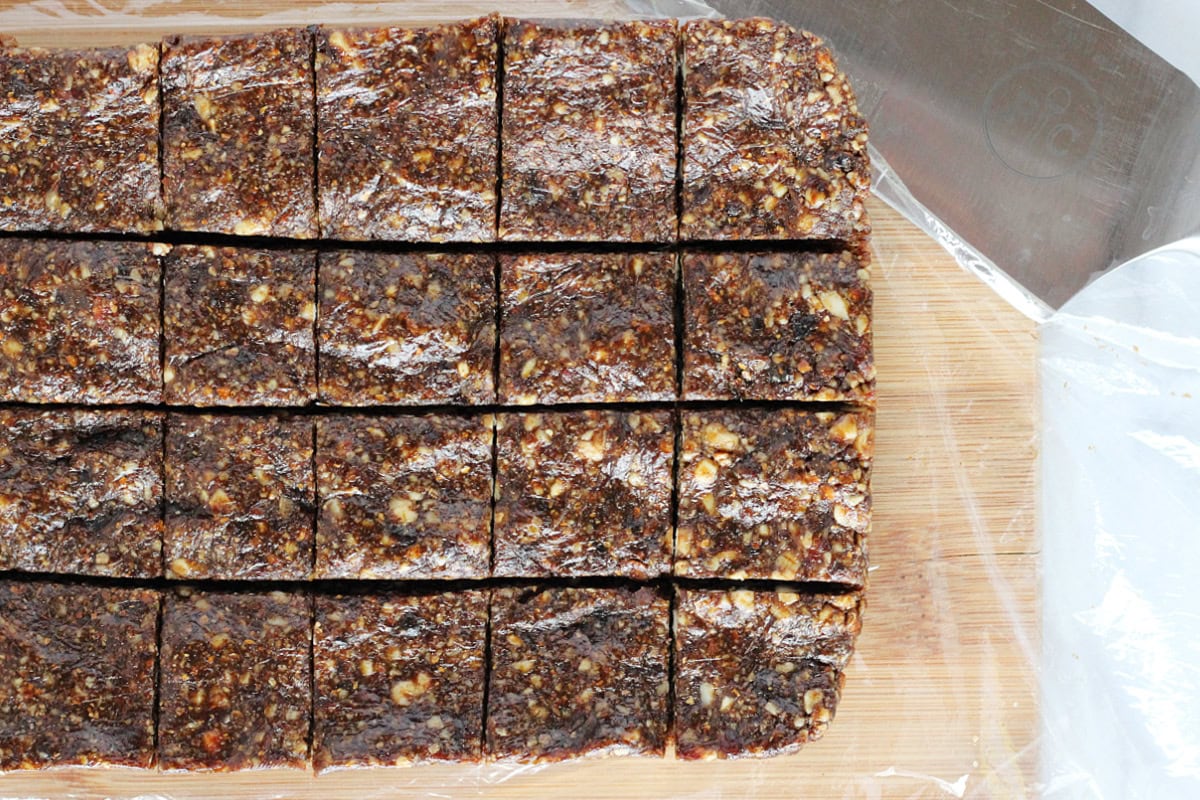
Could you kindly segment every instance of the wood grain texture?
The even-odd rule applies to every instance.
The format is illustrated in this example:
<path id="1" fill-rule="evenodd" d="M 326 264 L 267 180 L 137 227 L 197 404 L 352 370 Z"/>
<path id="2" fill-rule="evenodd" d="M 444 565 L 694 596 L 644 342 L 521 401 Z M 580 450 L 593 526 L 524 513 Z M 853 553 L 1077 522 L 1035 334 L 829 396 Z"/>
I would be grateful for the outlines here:
<path id="1" fill-rule="evenodd" d="M 877 200 L 873 202 L 875 327 L 879 388 L 871 583 L 862 637 L 850 667 L 844 699 L 827 737 L 794 756 L 764 760 L 698 764 L 646 759 L 593 760 L 533 769 L 508 766 L 437 766 L 338 772 L 315 777 L 294 770 L 225 775 L 163 775 L 126 770 L 77 769 L 0 776 L 0 796 L 225 798 L 407 798 L 411 797 L 566 798 L 1028 797 L 1034 794 L 1037 725 L 1038 563 L 1034 516 L 1036 444 L 1035 326 L 954 262 L 938 245 Z"/>
<path id="2" fill-rule="evenodd" d="M 756 761 L 693 763 L 644 759 L 593 760 L 538 768 L 445 765 L 328 773 L 318 778 L 297 770 L 208 775 L 75 768 L 38 773 L 0 775 L 0 797 L 307 799 L 349 798 L 658 798 L 1022 798 L 1036 795 L 1038 559 L 1035 527 L 1036 419 L 1036 326 L 962 269 L 935 242 L 879 201 L 873 201 L 876 360 L 879 374 L 871 583 L 862 637 L 849 671 L 844 700 L 826 737 L 794 756 Z M 526 16 L 629 16 L 621 0 L 538 0 L 509 4 L 427 0 L 375 3 L 160 0 L 48 0 L 37 3 L 0 3 L 0 29 L 28 45 L 74 46 L 128 44 L 178 32 L 216 33 L 322 22 L 420 24 L 499 11 Z"/>

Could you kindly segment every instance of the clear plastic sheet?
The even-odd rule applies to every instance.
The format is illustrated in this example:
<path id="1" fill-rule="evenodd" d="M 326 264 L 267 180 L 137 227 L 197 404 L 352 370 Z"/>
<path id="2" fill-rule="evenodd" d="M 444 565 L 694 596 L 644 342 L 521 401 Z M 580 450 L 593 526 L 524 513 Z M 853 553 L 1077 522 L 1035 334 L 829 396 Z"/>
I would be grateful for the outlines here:
<path id="1" fill-rule="evenodd" d="M 699 798 L 772 797 L 1191 797 L 1197 794 L 1195 590 L 1187 584 L 1197 565 L 1190 540 L 1198 485 L 1196 281 L 1183 282 L 1184 266 L 1136 275 L 1119 271 L 1095 285 L 1112 290 L 1110 305 L 1071 304 L 1045 327 L 1041 364 L 1048 427 L 1038 440 L 1038 324 L 1050 312 L 913 199 L 879 156 L 875 191 L 918 225 L 872 199 L 876 350 L 879 376 L 871 582 L 861 638 L 849 666 L 843 700 L 825 738 L 788 757 L 695 764 L 649 758 L 594 759 L 537 767 L 497 764 L 350 770 L 316 776 L 298 769 L 211 775 L 84 769 L 0 775 L 0 796 L 138 797 L 621 797 Z M 29 45 L 126 44 L 174 33 L 221 33 L 309 23 L 418 25 L 476 16 L 494 9 L 485 3 L 271 4 L 116 3 L 75 5 L 50 1 L 0 10 L 0 29 Z M 533 17 L 707 14 L 700 2 L 531 1 L 501 11 Z M 1151 309 L 1140 319 L 1128 315 L 1151 292 L 1177 299 L 1178 327 Z M 1039 506 L 1046 537 L 1045 570 L 1038 533 Z M 1108 438 L 1090 438 L 1083 432 L 1090 419 Z M 1040 446 L 1045 480 L 1039 485 L 1036 467 Z"/>

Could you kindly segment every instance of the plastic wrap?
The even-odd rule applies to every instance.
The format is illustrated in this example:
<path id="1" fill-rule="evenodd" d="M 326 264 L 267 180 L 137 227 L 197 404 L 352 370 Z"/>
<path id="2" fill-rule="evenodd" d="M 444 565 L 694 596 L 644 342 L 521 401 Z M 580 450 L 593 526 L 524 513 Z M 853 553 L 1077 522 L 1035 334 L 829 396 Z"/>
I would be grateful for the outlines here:
<path id="1" fill-rule="evenodd" d="M 315 174 L 315 112 L 310 33 L 300 28 L 234 37 L 210 38 L 171 37 L 163 43 L 161 81 L 163 94 L 162 149 L 163 188 L 168 229 L 243 235 L 264 235 L 311 238 L 318 234 L 313 185 Z"/>
<path id="2" fill-rule="evenodd" d="M 48 763 L 149 766 L 154 759 L 155 637 L 159 603 L 157 592 L 142 589 L 65 587 L 48 583 L 27 584 L 0 579 L 0 675 L 6 676 L 0 691 L 0 720 L 24 720 L 28 724 L 0 726 L 0 769 L 35 767 Z"/>
<path id="3" fill-rule="evenodd" d="M 174 405 L 217 406 L 302 406 L 316 396 L 316 350 L 314 338 L 316 256 L 312 252 L 205 247 L 180 244 L 162 259 L 163 275 L 164 402 Z"/>
<path id="4" fill-rule="evenodd" d="M 1184 268 L 1111 276 L 1111 306 L 1076 306 L 1047 326 L 1041 366 L 1048 425 L 1038 439 L 1038 326 L 1050 310 L 912 197 L 884 160 L 873 155 L 876 193 L 914 219 L 924 233 L 875 200 L 867 201 L 874 231 L 874 325 L 878 387 L 877 449 L 872 474 L 874 508 L 868 605 L 838 711 L 824 737 L 793 756 L 714 763 L 651 758 L 596 759 L 533 767 L 504 763 L 430 765 L 398 770 L 361 769 L 313 775 L 300 770 L 204 775 L 92 770 L 0 775 L 0 795 L 198 798 L 487 796 L 520 798 L 653 796 L 661 798 L 864 797 L 1194 797 L 1196 793 L 1196 688 L 1193 511 L 1196 506 L 1196 291 Z M 0 12 L 0 22 L 27 44 L 100 45 L 147 40 L 175 32 L 225 32 L 292 24 L 422 24 L 489 13 L 492 7 L 469 3 L 220 7 L 218 16 L 188 5 L 161 17 L 161 6 L 133 2 L 79 14 L 54 3 Z M 527 16 L 629 16 L 626 3 L 533 1 L 506 11 Z M 708 13 L 693 3 L 638 4 L 639 12 Z M 1151 297 L 1176 299 L 1170 323 Z M 1042 483 L 1034 473 L 1039 451 L 1044 457 Z M 1046 562 L 1036 524 L 1041 508 Z M 903 109 L 903 95 L 885 109 Z"/>
<path id="5" fill-rule="evenodd" d="M 349 415 L 319 417 L 316 421 L 316 469 L 320 509 L 318 519 L 315 578 L 406 579 L 484 578 L 489 573 L 493 421 L 491 416 L 454 416 L 446 415 L 375 417 Z"/>
<path id="6" fill-rule="evenodd" d="M 131 49 L 115 48 L 58 54 L 39 49 L 6 49 L 0 56 L 0 79 L 7 85 L 15 83 L 29 88 L 19 96 L 0 94 L 0 138 L 6 157 L 0 169 L 4 185 L 0 219 L 5 230 L 50 230 L 68 232 L 149 232 L 162 228 L 158 152 L 159 103 L 157 78 L 159 54 L 154 46 L 140 45 Z"/>
<path id="7" fill-rule="evenodd" d="M 157 402 L 161 401 L 159 265 L 150 245 L 137 243 L 53 241 L 12 237 L 0 239 L 0 313 L 7 334 L 0 348 L 0 400 L 37 403 Z"/>
<path id="8" fill-rule="evenodd" d="M 536 403 L 668 401 L 675 397 L 674 314 L 675 258 L 669 253 L 541 253 L 500 256 L 500 314 L 499 395 L 501 402 L 526 405 Z"/>
<path id="9" fill-rule="evenodd" d="M 246 580 L 282 579 L 303 580 L 311 576 L 314 534 L 315 483 L 313 471 L 313 422 L 309 417 L 243 416 L 218 416 L 171 413 L 167 418 L 164 450 L 166 497 L 163 563 L 168 577 L 181 579 Z"/>
<path id="10" fill-rule="evenodd" d="M 31 572 L 96 575 L 131 578 L 154 578 L 161 574 L 162 414 L 138 411 L 0 408 L 0 428 L 5 434 L 5 444 L 0 450 L 0 570 L 26 570 Z M 94 512 L 103 506 L 105 513 Z"/>
<path id="11" fill-rule="evenodd" d="M 416 31 L 396 27 L 349 30 L 323 28 L 318 33 L 316 63 L 320 233 L 327 239 L 382 239 L 416 241 L 490 241 L 495 238 L 498 107 L 496 93 L 498 19 L 488 18 Z M 436 69 L 450 63 L 453 69 Z"/>

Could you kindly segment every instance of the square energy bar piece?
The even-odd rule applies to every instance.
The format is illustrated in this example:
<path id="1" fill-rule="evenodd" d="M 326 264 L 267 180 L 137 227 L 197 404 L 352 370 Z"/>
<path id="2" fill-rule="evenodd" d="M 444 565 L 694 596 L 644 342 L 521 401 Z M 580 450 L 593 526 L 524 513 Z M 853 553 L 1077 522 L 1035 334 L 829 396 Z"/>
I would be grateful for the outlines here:
<path id="1" fill-rule="evenodd" d="M 315 485 L 312 467 L 314 441 L 313 422 L 307 418 L 171 415 L 166 420 L 166 521 L 164 556 L 167 577 L 187 579 L 308 579 L 311 571 Z"/>
<path id="2" fill-rule="evenodd" d="M 316 255 L 312 252 L 178 245 L 165 257 L 164 326 L 165 341 L 164 392 L 167 403 L 198 406 L 305 405 L 316 397 L 315 298 Z"/>
<path id="3" fill-rule="evenodd" d="M 495 257 L 482 254 L 395 254 L 357 251 L 320 254 L 320 399 L 326 403 L 345 406 L 491 403 L 495 400 L 493 374 L 495 339 Z"/>
<path id="4" fill-rule="evenodd" d="M 307 594 L 237 593 L 186 590 L 165 595 L 162 621 L 159 690 L 159 763 L 164 770 L 207 770 L 220 771 L 277 766 L 302 767 L 307 764 L 311 703 L 311 602 Z"/>
<path id="5" fill-rule="evenodd" d="M 866 256 L 846 250 L 832 253 L 688 253 L 682 258 L 685 318 L 683 365 L 683 392 L 686 399 L 739 399 L 874 402 L 875 370 L 873 361 L 871 303 Z"/>
<path id="6" fill-rule="evenodd" d="M 140 578 L 153 578 L 161 575 L 162 534 L 162 415 L 150 411 L 40 409 L 0 408 L 0 570 Z"/>
<path id="7" fill-rule="evenodd" d="M 317 473 L 319 508 L 315 578 L 410 579 L 486 578 L 489 574 L 493 427 L 491 416 L 465 417 L 437 415 L 380 417 L 330 416 L 317 419 Z"/>
<path id="8" fill-rule="evenodd" d="M 497 478 L 493 541 L 495 576 L 514 577 L 616 575 L 643 579 L 670 572 L 671 542 L 671 488 L 674 441 L 673 421 L 670 411 L 632 412 L 590 410 L 566 413 L 508 414 L 499 416 L 497 432 Z"/>
<path id="9" fill-rule="evenodd" d="M 156 403 L 161 401 L 159 263 L 150 245 L 138 243 L 34 240 L 0 237 L 0 401 L 40 403 Z"/>
<path id="10" fill-rule="evenodd" d="M 687 760 L 770 755 L 794 751 L 805 743 L 820 738 L 834 715 L 844 681 L 844 673 L 861 626 L 861 594 L 803 596 L 789 591 L 712 591 L 679 589 L 674 615 L 674 722 L 677 757 Z"/>
<path id="11" fill-rule="evenodd" d="M 317 597 L 313 646 L 315 678 L 313 757 L 315 768 L 405 764 L 423 761 L 477 761 L 481 755 L 485 674 L 485 649 L 488 603 L 486 590 L 422 595 L 393 594 Z"/>
<path id="12" fill-rule="evenodd" d="M 670 253 L 636 254 L 559 254 L 502 255 L 501 267 L 500 401 L 517 404 L 579 402 L 661 401 L 675 398 L 674 345 L 674 301 L 675 259 Z"/>
<path id="13" fill-rule="evenodd" d="M 429 28 L 410 29 L 395 27 L 366 30 L 319 30 L 316 57 L 320 225 L 323 238 L 348 240 L 375 239 L 407 241 L 490 241 L 495 238 L 498 123 L 496 92 L 498 20 L 495 16 Z"/>
<path id="14" fill-rule="evenodd" d="M 675 186 L 676 156 L 676 23 L 672 20 L 609 22 L 584 21 L 546 22 L 507 20 L 505 29 L 501 159 L 503 175 L 499 238 L 512 241 L 603 241 L 668 242 L 676 239 Z"/>
<path id="15" fill-rule="evenodd" d="M 869 412 L 807 412 L 794 409 L 745 409 L 686 410 L 682 415 L 681 448 L 678 471 L 678 523 L 675 540 L 675 574 L 684 577 L 834 582 L 862 586 L 866 579 L 866 540 L 870 525 L 869 469 L 872 461 L 873 415 Z"/>
<path id="16" fill-rule="evenodd" d="M 522 761 L 559 761 L 583 755 L 663 755 L 667 735 L 669 706 L 669 601 L 648 587 L 640 590 L 571 588 L 537 590 L 508 587 L 493 592 L 486 748 L 489 757 Z"/>
<path id="17" fill-rule="evenodd" d="M 0 46 L 0 229 L 11 231 L 148 233 L 162 228 L 159 165 L 158 47 L 144 44 L 127 49 L 64 50 L 26 49 Z"/>
<path id="18" fill-rule="evenodd" d="M 154 684 L 159 593 L 150 590 L 4 581 L 0 581 L 0 722 L 0 771 L 72 765 L 116 765 L 149 768 L 154 760 Z"/>
<path id="19" fill-rule="evenodd" d="M 686 240 L 793 239 L 854 239 L 870 233 L 864 206 L 870 181 L 866 123 L 858 111 L 854 94 L 824 43 L 814 35 L 771 20 L 758 18 L 731 20 L 693 20 L 682 24 L 683 81 L 681 238 Z"/>
<path id="20" fill-rule="evenodd" d="M 318 234 L 314 199 L 315 171 L 314 153 L 315 129 L 311 34 L 305 29 L 289 29 L 224 38 L 172 37 L 163 42 L 161 77 L 163 93 L 163 178 L 168 228 L 229 234 L 313 238 Z"/>

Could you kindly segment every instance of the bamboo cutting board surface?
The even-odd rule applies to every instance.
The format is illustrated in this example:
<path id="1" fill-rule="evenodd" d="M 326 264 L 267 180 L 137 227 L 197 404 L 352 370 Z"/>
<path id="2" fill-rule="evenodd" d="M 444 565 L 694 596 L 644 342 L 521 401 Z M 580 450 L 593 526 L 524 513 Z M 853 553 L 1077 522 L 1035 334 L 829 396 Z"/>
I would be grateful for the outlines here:
<path id="1" fill-rule="evenodd" d="M 637 758 L 601 759 L 541 767 L 441 765 L 335 772 L 316 777 L 300 771 L 162 775 L 132 770 L 78 768 L 0 775 L 0 797 L 293 798 L 566 798 L 797 798 L 1030 797 L 1036 794 L 1038 603 L 1038 543 L 1035 529 L 1036 465 L 1036 326 L 954 262 L 933 240 L 876 199 L 870 205 L 874 226 L 875 344 L 879 381 L 870 586 L 862 636 L 849 670 L 844 698 L 827 736 L 792 757 L 728 762 L 692 763 Z M 77 46 L 139 42 L 170 32 L 215 32 L 329 21 L 420 23 L 487 13 L 496 4 L 454 2 L 393 4 L 135 2 L 61 3 L 45 0 L 36 7 L 0 3 L 0 32 L 17 34 L 21 44 Z M 529 16 L 615 16 L 624 6 L 609 0 L 583 2 L 535 0 L 499 10 Z"/>

